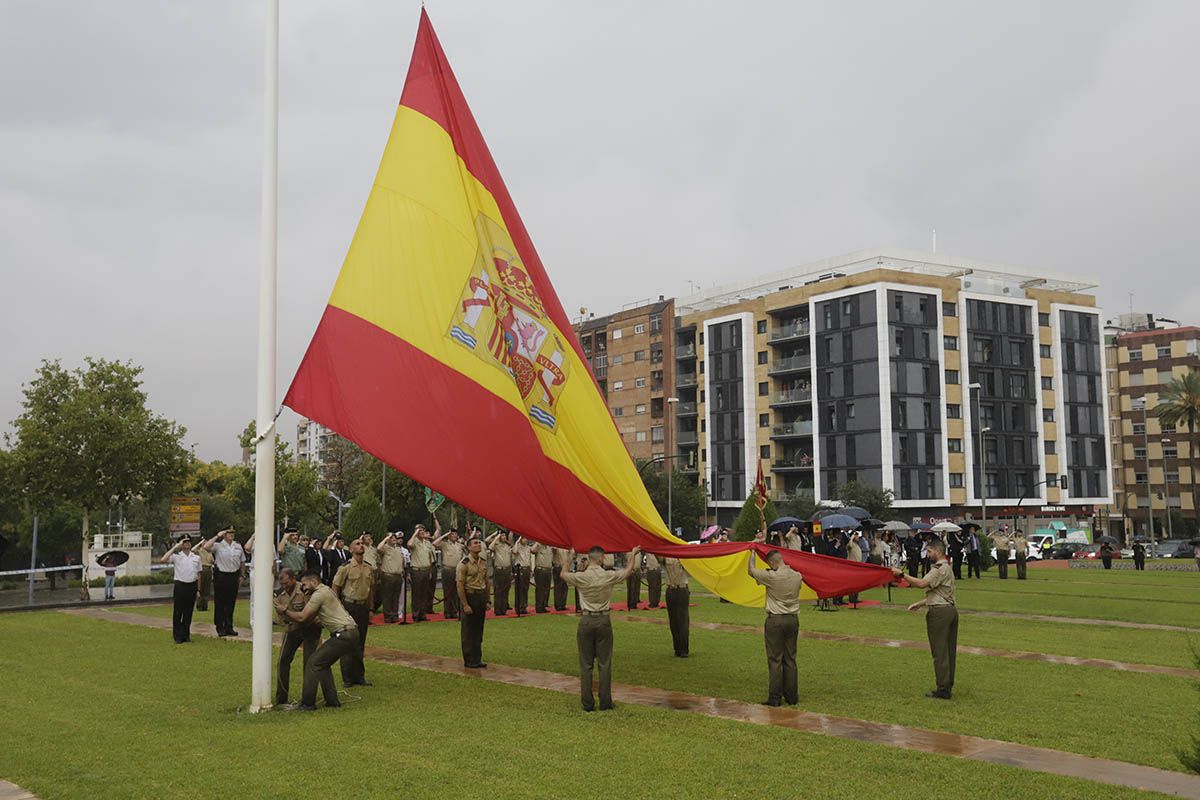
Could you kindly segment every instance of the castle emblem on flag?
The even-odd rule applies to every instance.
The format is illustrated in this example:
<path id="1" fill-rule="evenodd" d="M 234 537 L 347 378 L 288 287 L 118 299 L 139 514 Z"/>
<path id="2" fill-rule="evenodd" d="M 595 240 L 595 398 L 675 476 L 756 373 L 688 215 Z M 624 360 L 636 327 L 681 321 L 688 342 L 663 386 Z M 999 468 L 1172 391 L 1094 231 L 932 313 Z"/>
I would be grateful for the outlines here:
<path id="1" fill-rule="evenodd" d="M 481 214 L 475 219 L 479 245 L 472 270 L 450 324 L 449 338 L 506 372 L 513 380 L 532 420 L 553 431 L 557 426 L 555 407 L 568 375 L 566 346 L 548 317 L 534 285 L 506 231 L 491 219 Z"/>

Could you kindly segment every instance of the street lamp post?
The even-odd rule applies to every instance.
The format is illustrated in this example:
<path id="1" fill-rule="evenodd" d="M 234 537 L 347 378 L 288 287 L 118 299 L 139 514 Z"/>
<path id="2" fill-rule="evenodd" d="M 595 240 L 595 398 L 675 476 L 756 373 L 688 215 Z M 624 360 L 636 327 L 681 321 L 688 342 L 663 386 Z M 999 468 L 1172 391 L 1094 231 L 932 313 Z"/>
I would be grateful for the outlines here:
<path id="1" fill-rule="evenodd" d="M 1152 483 L 1150 479 L 1150 459 L 1148 445 L 1148 402 L 1144 395 L 1134 400 L 1135 411 L 1139 405 L 1142 412 L 1144 461 L 1147 491 L 1147 520 L 1150 549 L 1150 557 L 1153 558 L 1155 553 L 1155 542 L 1153 516 L 1153 494 Z"/>
<path id="2" fill-rule="evenodd" d="M 986 478 L 986 450 L 984 444 L 984 435 L 992 431 L 990 426 L 980 428 L 979 438 L 980 446 L 980 463 L 981 467 L 980 472 L 981 479 L 980 483 L 982 492 L 981 495 L 981 525 L 986 534 L 987 515 L 986 506 L 987 489 Z"/>
<path id="3" fill-rule="evenodd" d="M 1167 534 L 1169 539 L 1173 539 L 1173 521 L 1171 517 L 1170 498 L 1170 489 L 1169 482 L 1167 478 L 1166 451 L 1166 446 L 1171 443 L 1169 439 L 1164 437 L 1160 441 L 1162 448 L 1162 462 L 1164 474 L 1164 497 L 1165 515 L 1167 519 Z"/>
<path id="4" fill-rule="evenodd" d="M 673 475 L 673 465 L 666 471 L 667 483 L 667 492 L 668 508 L 667 521 L 669 532 L 674 536 L 673 519 L 673 501 L 672 497 Z M 680 399 L 676 396 L 666 398 L 666 422 L 668 430 L 671 430 L 672 422 L 672 408 Z M 667 467 L 667 460 L 664 460 L 663 465 Z M 664 443 L 667 437 L 664 434 Z"/>
<path id="5" fill-rule="evenodd" d="M 347 508 L 351 505 L 349 503 L 345 503 L 335 494 L 330 489 L 328 492 L 328 496 L 335 500 L 337 504 L 338 526 L 339 531 L 341 530 L 343 518 L 343 509 Z"/>
<path id="6" fill-rule="evenodd" d="M 984 429 L 979 418 L 982 383 L 975 382 L 968 385 L 968 390 L 974 393 L 974 398 L 972 417 L 972 424 L 977 428 L 976 447 L 979 457 L 979 481 L 977 486 L 981 504 L 981 529 L 986 536 L 986 478 L 984 470 L 983 443 L 983 435 Z"/>

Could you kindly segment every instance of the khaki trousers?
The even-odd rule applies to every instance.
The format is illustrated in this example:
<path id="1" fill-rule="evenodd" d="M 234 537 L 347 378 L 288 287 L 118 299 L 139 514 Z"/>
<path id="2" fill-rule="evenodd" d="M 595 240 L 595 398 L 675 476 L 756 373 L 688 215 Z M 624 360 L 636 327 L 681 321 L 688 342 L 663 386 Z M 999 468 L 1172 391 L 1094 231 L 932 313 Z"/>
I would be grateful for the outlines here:
<path id="1" fill-rule="evenodd" d="M 593 694 L 593 663 L 599 672 L 599 710 L 607 710 L 612 708 L 611 686 L 611 660 L 613 645 L 613 636 L 610 617 L 607 613 L 598 614 L 585 612 L 580 618 L 577 633 L 577 641 L 580 663 L 580 697 L 582 708 L 586 711 L 592 711 L 594 707 Z"/>
<path id="2" fill-rule="evenodd" d="M 926 618 L 928 638 L 933 659 L 937 690 L 946 694 L 950 693 L 954 684 L 955 675 L 958 622 L 958 613 L 955 606 L 945 605 L 928 606 Z"/>
<path id="3" fill-rule="evenodd" d="M 301 704 L 315 707 L 318 684 L 322 691 L 326 706 L 338 706 L 337 690 L 331 670 L 332 665 L 340 659 L 353 653 L 358 647 L 358 633 L 356 629 L 348 629 L 334 633 L 322 644 L 308 661 L 305 667 Z"/>
<path id="4" fill-rule="evenodd" d="M 798 681 L 796 661 L 796 654 L 799 625 L 797 614 L 769 614 L 764 623 L 764 636 L 769 672 L 768 702 L 776 704 L 783 700 L 795 705 L 798 701 Z"/>

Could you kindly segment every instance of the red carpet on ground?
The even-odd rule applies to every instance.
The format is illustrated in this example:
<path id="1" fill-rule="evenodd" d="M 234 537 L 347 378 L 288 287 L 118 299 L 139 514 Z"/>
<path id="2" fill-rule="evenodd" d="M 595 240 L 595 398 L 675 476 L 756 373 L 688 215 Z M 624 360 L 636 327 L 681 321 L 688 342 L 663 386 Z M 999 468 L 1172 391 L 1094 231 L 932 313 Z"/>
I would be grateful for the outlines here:
<path id="1" fill-rule="evenodd" d="M 438 622 L 447 621 L 445 616 L 441 612 L 427 615 L 426 622 Z M 612 612 L 625 612 L 629 611 L 627 604 L 613 602 L 610 607 Z M 642 602 L 636 609 L 642 611 L 660 611 L 665 613 L 666 608 L 665 604 L 652 609 Z M 566 611 L 556 611 L 552 609 L 547 612 L 549 614 L 572 615 L 576 612 L 574 605 L 568 605 Z M 371 625 L 385 625 L 383 614 L 376 614 L 371 619 Z M 489 610 L 485 619 L 493 619 L 497 618 L 493 610 Z M 511 609 L 506 618 L 516 618 L 515 610 Z M 535 616 L 531 606 L 528 616 Z M 411 612 L 406 619 L 411 622 Z M 457 621 L 456 618 L 449 621 Z M 398 622 L 390 624 L 401 624 Z"/>

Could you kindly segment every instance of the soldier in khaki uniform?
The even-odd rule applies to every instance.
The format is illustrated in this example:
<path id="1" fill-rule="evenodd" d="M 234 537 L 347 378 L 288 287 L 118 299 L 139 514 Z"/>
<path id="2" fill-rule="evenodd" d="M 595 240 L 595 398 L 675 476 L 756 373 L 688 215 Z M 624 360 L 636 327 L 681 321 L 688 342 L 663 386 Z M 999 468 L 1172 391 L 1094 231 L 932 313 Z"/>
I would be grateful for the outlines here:
<path id="1" fill-rule="evenodd" d="M 649 609 L 656 609 L 660 607 L 662 588 L 662 573 L 659 560 L 654 554 L 646 553 L 643 558 L 644 574 L 647 587 L 647 600 Z"/>
<path id="2" fill-rule="evenodd" d="M 934 665 L 936 688 L 927 697 L 950 700 L 955 677 L 958 616 L 955 601 L 955 583 L 950 565 L 946 558 L 944 545 L 938 540 L 930 544 L 931 555 L 935 563 L 928 574 L 923 578 L 905 576 L 903 570 L 894 567 L 893 573 L 915 587 L 925 589 L 926 598 L 909 606 L 910 611 L 926 608 L 927 633 Z"/>
<path id="3" fill-rule="evenodd" d="M 464 666 L 470 668 L 486 668 L 487 664 L 482 661 L 482 646 L 486 613 L 492 606 L 490 599 L 491 584 L 488 575 L 487 562 L 482 552 L 482 540 L 473 537 L 468 543 L 468 554 L 456 567 L 456 590 L 462 614 L 460 637 Z"/>
<path id="4" fill-rule="evenodd" d="M 638 610 L 640 601 L 642 574 L 642 556 L 631 552 L 624 555 L 628 566 L 632 562 L 632 571 L 628 573 L 626 582 L 627 594 L 627 608 L 631 611 Z"/>
<path id="5" fill-rule="evenodd" d="M 533 557 L 529 539 L 518 536 L 512 548 L 514 591 L 514 599 L 517 617 L 528 613 L 528 595 Z"/>
<path id="6" fill-rule="evenodd" d="M 196 610 L 207 611 L 208 607 L 208 599 L 211 592 L 214 559 L 211 551 L 201 547 L 197 547 L 192 550 L 197 553 L 201 560 L 201 567 L 198 584 L 198 590 L 196 600 Z"/>
<path id="7" fill-rule="evenodd" d="M 765 705 L 777 707 L 781 705 L 781 699 L 792 705 L 798 704 L 798 679 L 796 663 L 796 651 L 799 627 L 798 618 L 800 607 L 799 595 L 802 585 L 802 575 L 786 565 L 780 552 L 774 549 L 767 556 L 768 569 L 757 569 L 755 552 L 751 549 L 747 569 L 749 576 L 766 589 L 764 636 L 769 672 L 769 691 Z M 765 544 L 765 532 L 759 532 L 754 541 Z"/>
<path id="8" fill-rule="evenodd" d="M 534 559 L 535 607 L 535 613 L 541 613 L 548 613 L 552 579 L 553 555 L 553 547 L 535 541 L 531 549 Z"/>
<path id="9" fill-rule="evenodd" d="M 566 611 L 568 594 L 569 594 L 567 583 L 561 578 L 562 573 L 570 571 L 570 565 L 568 561 L 568 550 L 554 547 L 552 551 L 553 593 L 554 611 Z"/>
<path id="10" fill-rule="evenodd" d="M 385 622 L 392 623 L 399 621 L 404 622 L 400 601 L 405 587 L 405 564 L 402 544 L 403 536 L 402 532 L 388 533 L 378 547 L 379 561 L 379 590 Z"/>
<path id="11" fill-rule="evenodd" d="M 330 667 L 338 660 L 352 655 L 358 648 L 358 631 L 354 620 L 345 610 L 332 589 L 321 583 L 320 574 L 307 570 L 300 579 L 308 600 L 302 611 L 286 610 L 285 615 L 294 622 L 306 623 L 315 618 L 318 624 L 329 632 L 330 636 L 317 650 L 308 661 L 305 668 L 301 703 L 298 710 L 315 710 L 316 696 L 318 684 L 322 690 L 326 707 L 337 707 L 341 705 Z"/>
<path id="12" fill-rule="evenodd" d="M 320 644 L 321 627 L 314 623 L 298 623 L 288 617 L 286 611 L 302 612 L 308 599 L 293 570 L 284 566 L 279 572 L 280 589 L 274 596 L 274 607 L 277 623 L 286 627 L 286 632 L 280 650 L 277 667 L 277 683 L 275 705 L 286 705 L 289 701 L 291 667 L 297 650 L 302 648 L 304 668 Z"/>
<path id="13" fill-rule="evenodd" d="M 1013 548 L 1015 553 L 1017 580 L 1027 580 L 1027 574 L 1028 541 L 1022 530 L 1018 529 L 1015 533 L 1013 540 Z"/>
<path id="14" fill-rule="evenodd" d="M 408 542 L 411 569 L 413 622 L 425 621 L 432 604 L 433 585 L 431 578 L 435 563 L 435 549 L 430 541 L 430 534 L 424 525 L 418 524 Z"/>
<path id="15" fill-rule="evenodd" d="M 365 531 L 358 537 L 364 547 L 364 562 L 373 570 L 373 584 L 374 588 L 372 606 L 370 610 L 372 614 L 376 613 L 380 608 L 382 597 L 380 586 L 379 556 L 378 549 L 374 544 L 372 534 Z"/>
<path id="16" fill-rule="evenodd" d="M 333 588 L 345 610 L 356 624 L 358 635 L 356 647 L 349 658 L 343 658 L 340 664 L 344 686 L 370 686 L 365 677 L 364 649 L 366 636 L 369 626 L 374 590 L 374 570 L 364 561 L 364 544 L 357 539 L 350 546 L 351 560 L 339 568 L 333 579 Z"/>
<path id="17" fill-rule="evenodd" d="M 803 550 L 803 540 L 796 525 L 792 525 L 781 537 L 780 544 L 784 548 L 797 551 Z"/>
<path id="18" fill-rule="evenodd" d="M 612 709 L 611 684 L 611 660 L 613 641 L 611 622 L 609 615 L 613 586 L 628 578 L 640 553 L 640 548 L 634 548 L 623 571 L 606 571 L 601 567 L 605 551 L 600 546 L 589 549 L 587 569 L 581 572 L 566 572 L 563 580 L 579 589 L 582 611 L 577 630 L 577 644 L 580 661 L 580 697 L 583 710 L 589 712 L 595 709 L 592 687 L 594 663 L 599 671 L 599 707 L 601 711 Z M 573 549 L 568 556 L 568 563 L 572 563 L 575 555 Z"/>
<path id="19" fill-rule="evenodd" d="M 443 611 L 445 619 L 457 619 L 459 615 L 458 598 L 455 582 L 456 568 L 464 555 L 463 546 L 459 539 L 457 529 L 451 528 L 447 533 L 434 538 L 432 543 L 437 548 L 441 555 L 441 574 L 443 598 Z"/>
<path id="20" fill-rule="evenodd" d="M 494 593 L 494 611 L 496 616 L 506 616 L 510 607 L 509 600 L 509 593 L 513 577 L 513 567 L 512 552 L 507 533 L 498 530 L 485 540 L 486 545 L 492 561 Z"/>
<path id="21" fill-rule="evenodd" d="M 675 558 L 664 558 L 662 562 L 666 578 L 666 606 L 673 642 L 675 657 L 687 658 L 689 654 L 689 640 L 690 614 L 689 610 L 690 594 L 688 575 L 680 560 Z"/>
<path id="22" fill-rule="evenodd" d="M 1000 579 L 1007 579 L 1008 575 L 1008 561 L 1010 553 L 1011 541 L 1007 532 L 1007 526 L 1003 526 L 993 537 L 993 543 L 996 550 L 996 557 L 998 573 Z"/>

